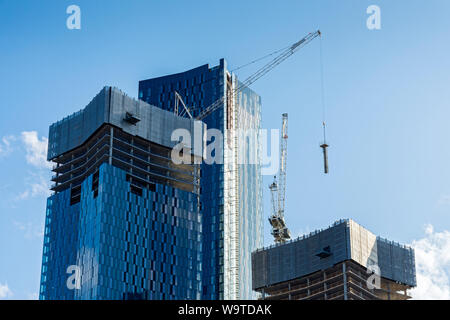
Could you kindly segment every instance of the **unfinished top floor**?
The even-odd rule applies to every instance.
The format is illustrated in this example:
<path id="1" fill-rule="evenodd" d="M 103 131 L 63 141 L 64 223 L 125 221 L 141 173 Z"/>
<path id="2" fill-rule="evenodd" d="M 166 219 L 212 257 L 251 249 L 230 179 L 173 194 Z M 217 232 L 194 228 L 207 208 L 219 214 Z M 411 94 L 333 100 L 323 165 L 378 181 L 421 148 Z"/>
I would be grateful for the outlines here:
<path id="1" fill-rule="evenodd" d="M 340 262 L 352 260 L 365 268 L 378 267 L 383 278 L 412 287 L 416 286 L 415 259 L 413 249 L 395 242 L 389 241 L 376 236 L 372 233 L 351 219 L 338 221 L 328 228 L 316 231 L 283 244 L 279 244 L 258 250 L 252 254 L 252 281 L 254 290 L 270 286 L 288 281 L 331 268 Z"/>

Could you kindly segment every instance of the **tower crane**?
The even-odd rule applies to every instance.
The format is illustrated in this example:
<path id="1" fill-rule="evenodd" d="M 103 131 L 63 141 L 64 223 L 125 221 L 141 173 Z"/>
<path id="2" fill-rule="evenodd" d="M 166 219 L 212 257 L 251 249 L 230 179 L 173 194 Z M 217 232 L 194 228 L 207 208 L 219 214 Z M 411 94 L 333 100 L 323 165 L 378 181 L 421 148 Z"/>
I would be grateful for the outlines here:
<path id="1" fill-rule="evenodd" d="M 280 165 L 277 183 L 277 176 L 274 176 L 274 181 L 269 187 L 271 192 L 272 210 L 272 214 L 269 218 L 269 221 L 272 227 L 272 234 L 276 243 L 280 243 L 284 242 L 290 238 L 290 233 L 285 223 L 284 218 L 285 201 L 286 183 L 287 155 L 287 142 L 288 136 L 287 132 L 288 126 L 288 114 L 284 113 L 282 116 L 282 122 L 280 142 Z"/>
<path id="2" fill-rule="evenodd" d="M 285 223 L 284 217 L 286 182 L 287 146 L 287 134 L 288 116 L 286 112 L 282 116 L 282 133 L 280 141 L 280 170 L 277 178 L 275 175 L 273 183 L 269 187 L 271 192 L 272 204 L 272 214 L 269 219 L 272 229 L 272 234 L 275 238 L 275 242 L 280 243 L 284 242 L 290 238 L 290 233 Z M 321 36 L 320 30 L 310 33 L 298 41 L 286 48 L 275 52 L 273 54 L 280 52 L 274 59 L 259 69 L 245 80 L 237 85 L 231 92 L 231 97 L 223 96 L 206 108 L 195 117 L 196 120 L 202 120 L 215 111 L 224 106 L 227 98 L 233 99 L 244 89 L 252 84 L 299 50 L 305 46 L 317 37 Z M 180 95 L 175 93 L 176 104 L 175 111 L 178 115 L 178 108 L 180 101 L 184 109 L 180 114 L 187 115 L 192 119 L 194 118 L 191 114 L 189 109 L 184 103 Z M 328 146 L 325 141 L 321 146 L 324 154 L 324 167 L 325 173 L 328 173 L 327 148 Z"/>

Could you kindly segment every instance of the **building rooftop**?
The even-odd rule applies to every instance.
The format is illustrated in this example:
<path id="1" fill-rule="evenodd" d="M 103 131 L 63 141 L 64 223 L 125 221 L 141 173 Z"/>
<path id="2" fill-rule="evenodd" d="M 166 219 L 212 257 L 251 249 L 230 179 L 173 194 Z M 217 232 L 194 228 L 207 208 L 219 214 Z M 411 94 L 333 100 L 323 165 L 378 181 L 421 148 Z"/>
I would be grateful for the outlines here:
<path id="1" fill-rule="evenodd" d="M 81 145 L 104 124 L 111 124 L 128 133 L 170 148 L 179 143 L 171 139 L 172 132 L 176 129 L 185 129 L 190 132 L 193 146 L 195 145 L 193 140 L 196 135 L 203 137 L 206 127 L 202 122 L 178 116 L 173 113 L 151 105 L 143 101 L 134 99 L 128 96 L 119 89 L 112 87 L 104 87 L 85 108 L 51 125 L 49 131 L 49 137 L 48 160 L 51 160 Z M 201 156 L 203 150 L 191 150 L 194 155 Z"/>
<path id="2" fill-rule="evenodd" d="M 351 219 L 338 220 L 329 227 L 325 229 L 318 230 L 281 244 L 275 244 L 252 253 L 252 268 L 253 288 L 256 289 L 297 278 L 332 267 L 336 264 L 348 260 L 352 260 L 364 267 L 376 266 L 380 268 L 381 276 L 387 279 L 407 285 L 412 287 L 416 285 L 414 250 L 407 246 L 378 237 Z"/>

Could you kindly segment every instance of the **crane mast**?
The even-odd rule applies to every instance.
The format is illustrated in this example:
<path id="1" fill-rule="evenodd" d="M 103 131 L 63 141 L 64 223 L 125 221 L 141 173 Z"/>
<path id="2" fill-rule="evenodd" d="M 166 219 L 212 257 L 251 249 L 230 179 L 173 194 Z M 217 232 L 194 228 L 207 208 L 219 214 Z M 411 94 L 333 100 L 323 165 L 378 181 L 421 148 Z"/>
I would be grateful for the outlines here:
<path id="1" fill-rule="evenodd" d="M 280 143 L 280 161 L 279 184 L 279 199 L 278 197 L 279 205 L 279 211 L 280 211 L 279 215 L 284 219 L 285 198 L 286 184 L 286 176 L 287 154 L 287 138 L 288 138 L 287 134 L 288 116 L 286 112 L 282 116 L 282 129 Z"/>
<path id="2" fill-rule="evenodd" d="M 272 227 L 272 234 L 276 243 L 282 243 L 289 239 L 290 239 L 290 233 L 284 220 L 285 201 L 286 183 L 287 155 L 287 142 L 288 136 L 287 132 L 288 126 L 288 114 L 284 113 L 282 116 L 282 122 L 280 142 L 280 165 L 278 179 L 278 184 L 277 179 L 276 175 L 273 182 L 269 187 L 271 192 L 272 208 L 272 214 L 269 218 L 269 221 Z"/>

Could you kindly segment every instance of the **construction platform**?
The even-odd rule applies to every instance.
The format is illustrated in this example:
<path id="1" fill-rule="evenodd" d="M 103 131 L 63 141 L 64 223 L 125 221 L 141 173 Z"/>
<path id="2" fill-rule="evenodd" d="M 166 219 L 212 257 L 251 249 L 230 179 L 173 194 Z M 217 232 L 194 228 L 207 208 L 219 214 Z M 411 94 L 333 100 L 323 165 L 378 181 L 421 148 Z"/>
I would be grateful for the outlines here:
<path id="1" fill-rule="evenodd" d="M 376 236 L 352 220 L 341 220 L 324 230 L 319 230 L 282 244 L 277 244 L 257 251 L 252 254 L 252 288 L 260 294 L 260 299 L 277 300 L 404 300 L 409 299 L 408 290 L 416 286 L 415 264 L 414 249 Z M 374 280 L 376 275 L 378 281 Z"/>

